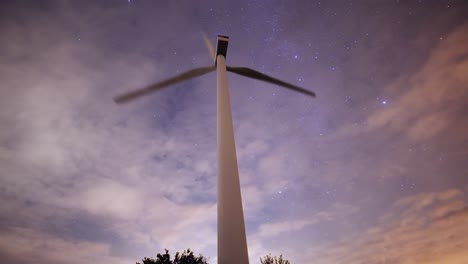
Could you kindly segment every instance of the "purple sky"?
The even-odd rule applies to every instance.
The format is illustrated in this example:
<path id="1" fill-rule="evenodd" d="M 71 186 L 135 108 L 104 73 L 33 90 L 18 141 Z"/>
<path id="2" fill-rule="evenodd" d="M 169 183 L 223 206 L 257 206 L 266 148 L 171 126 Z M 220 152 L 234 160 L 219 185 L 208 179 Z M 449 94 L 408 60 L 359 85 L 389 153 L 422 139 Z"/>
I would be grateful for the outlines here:
<path id="1" fill-rule="evenodd" d="M 293 263 L 431 263 L 462 264 L 468 261 L 468 61 L 468 5 L 462 1 L 298 1 L 180 1 L 109 0 L 105 1 L 5 1 L 0 13 L 0 263 L 29 263 L 70 264 L 93 263 L 133 263 L 167 248 L 174 252 L 189 248 L 208 257 L 211 264 L 216 262 L 216 134 L 215 73 L 203 76 L 125 105 L 116 105 L 111 99 L 116 95 L 158 81 L 189 69 L 213 64 L 200 33 L 205 31 L 214 45 L 217 33 L 231 37 L 226 60 L 229 65 L 250 67 L 316 92 L 318 98 L 312 99 L 272 85 L 230 74 L 229 81 L 249 251 L 251 263 L 259 263 L 258 257 L 266 254 L 283 255 Z"/>

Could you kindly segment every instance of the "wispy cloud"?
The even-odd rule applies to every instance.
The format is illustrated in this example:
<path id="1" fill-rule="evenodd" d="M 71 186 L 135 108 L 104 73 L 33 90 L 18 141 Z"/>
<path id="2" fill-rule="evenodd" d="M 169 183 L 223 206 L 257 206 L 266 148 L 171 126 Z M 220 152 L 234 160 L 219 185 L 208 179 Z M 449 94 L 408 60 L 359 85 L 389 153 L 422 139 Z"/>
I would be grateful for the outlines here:
<path id="1" fill-rule="evenodd" d="M 13 261 L 16 263 L 26 263 L 39 262 L 55 264 L 64 263 L 75 263 L 107 261 L 120 264 L 131 262 L 134 260 L 120 257 L 111 257 L 110 250 L 108 243 L 99 243 L 84 241 L 72 241 L 64 239 L 34 230 L 22 228 L 13 228 L 3 233 L 0 240 L 1 255 L 4 260 L 9 261 Z"/>
<path id="2" fill-rule="evenodd" d="M 416 142 L 428 140 L 444 131 L 448 126 L 461 126 L 456 122 L 463 113 L 463 102 L 468 97 L 468 90 L 464 84 L 468 81 L 466 73 L 467 63 L 466 59 L 468 51 L 465 44 L 468 39 L 467 24 L 460 26 L 444 38 L 432 51 L 425 63 L 418 72 L 406 79 L 400 79 L 389 85 L 388 90 L 394 92 L 401 91 L 400 95 L 394 100 L 386 102 L 385 106 L 368 117 L 364 128 L 348 125 L 342 128 L 341 133 L 374 132 L 384 129 L 388 133 L 398 134 L 403 133 L 407 135 L 410 140 Z"/>
<path id="3" fill-rule="evenodd" d="M 464 249 L 468 246 L 467 233 L 464 224 L 468 219 L 467 203 L 459 195 L 447 200 L 436 200 L 432 197 L 441 197 L 458 190 L 450 190 L 439 193 L 427 193 L 412 197 L 405 197 L 395 203 L 394 207 L 389 208 L 389 213 L 377 226 L 369 228 L 366 232 L 344 240 L 338 244 L 334 244 L 315 250 L 315 254 L 309 255 L 319 263 L 334 263 L 338 262 L 357 263 L 378 263 L 382 262 L 411 263 L 463 263 L 468 256 Z M 424 204 L 425 210 L 421 211 L 421 204 Z"/>

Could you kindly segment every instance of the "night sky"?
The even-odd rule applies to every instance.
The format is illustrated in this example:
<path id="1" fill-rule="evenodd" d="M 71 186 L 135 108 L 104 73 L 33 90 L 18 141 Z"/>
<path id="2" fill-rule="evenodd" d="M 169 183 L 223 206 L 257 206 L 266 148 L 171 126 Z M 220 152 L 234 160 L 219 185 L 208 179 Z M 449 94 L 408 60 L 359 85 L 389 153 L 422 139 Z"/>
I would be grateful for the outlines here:
<path id="1" fill-rule="evenodd" d="M 168 248 L 173 252 L 189 248 L 208 257 L 210 263 L 216 263 L 216 74 L 212 73 L 167 89 L 124 105 L 117 105 L 111 99 L 118 94 L 145 86 L 193 68 L 213 65 L 201 35 L 204 31 L 214 45 L 218 34 L 230 36 L 227 65 L 249 67 L 316 92 L 315 99 L 269 84 L 232 74 L 228 74 L 250 260 L 259 264 L 259 256 L 281 254 L 293 264 L 423 263 L 468 264 L 468 52 L 468 5 L 466 1 L 390 0 L 339 1 L 276 0 L 268 1 L 153 1 L 145 0 L 67 1 L 2 1 L 0 11 L 0 262 L 20 264 L 33 263 L 64 264 L 101 263 L 133 263 Z"/>

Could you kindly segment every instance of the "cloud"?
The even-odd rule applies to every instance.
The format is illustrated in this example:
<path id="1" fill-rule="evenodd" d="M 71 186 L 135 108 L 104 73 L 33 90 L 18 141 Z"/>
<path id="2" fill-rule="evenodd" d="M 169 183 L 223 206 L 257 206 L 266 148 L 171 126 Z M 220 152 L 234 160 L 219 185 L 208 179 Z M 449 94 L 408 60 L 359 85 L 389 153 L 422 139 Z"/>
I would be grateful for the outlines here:
<path id="1" fill-rule="evenodd" d="M 304 231 L 302 230 L 311 226 L 320 224 L 324 222 L 341 221 L 346 218 L 360 210 L 355 206 L 347 204 L 335 203 L 330 206 L 330 207 L 315 213 L 311 214 L 310 213 L 299 217 L 290 218 L 275 222 L 271 222 L 263 224 L 259 226 L 257 235 L 264 238 L 274 237 L 280 234 L 292 234 L 297 231 Z"/>
<path id="2" fill-rule="evenodd" d="M 173 100 L 166 100 L 169 94 L 177 95 L 177 88 L 161 93 L 152 100 L 146 99 L 124 107 L 112 103 L 112 96 L 130 87 L 141 87 L 163 75 L 170 75 L 170 61 L 162 67 L 150 57 L 135 52 L 119 53 L 111 49 L 93 25 L 90 29 L 89 22 L 99 10 L 100 26 L 115 26 L 115 17 L 126 17 L 126 9 L 115 7 L 103 10 L 99 7 L 90 7 L 77 18 L 75 10 L 66 3 L 56 7 L 60 12 L 35 13 L 22 19 L 22 24 L 11 18 L 0 27 L 8 39 L 0 44 L 2 51 L 0 102 L 0 122 L 9 129 L 0 129 L 0 198 L 0 227 L 2 234 L 1 253 L 16 261 L 34 256 L 45 263 L 120 263 L 117 256 L 148 255 L 165 247 L 182 249 L 190 247 L 199 252 L 209 252 L 215 245 L 214 174 L 215 140 L 205 129 L 205 107 L 190 111 L 184 108 L 200 102 L 203 94 L 188 88 L 198 82 L 187 83 L 187 101 L 183 103 L 183 96 L 175 96 Z M 134 28 L 124 22 L 118 30 L 119 35 Z M 157 116 L 147 104 L 159 105 Z M 150 41 L 152 46 L 161 41 L 157 37 Z M 129 262 L 136 261 L 121 257 L 120 261 Z M 83 231 L 83 223 L 88 223 L 87 230 Z M 133 43 L 131 39 L 121 45 Z M 20 16 L 28 14 L 26 9 Z"/>
<path id="3" fill-rule="evenodd" d="M 448 215 L 453 213 L 456 214 L 464 209 L 465 209 L 466 204 L 462 201 L 453 201 L 455 202 L 445 204 L 436 208 L 434 208 L 431 212 L 430 216 L 431 218 L 436 219 L 448 216 Z"/>
<path id="4" fill-rule="evenodd" d="M 431 194 L 424 193 L 405 197 L 398 200 L 396 204 L 400 206 L 411 206 L 413 211 L 418 211 L 424 209 L 428 206 L 432 204 L 436 201 L 444 202 L 455 198 L 461 196 L 461 191 L 457 189 L 450 189 L 443 192 L 437 193 L 429 193 Z"/>
<path id="5" fill-rule="evenodd" d="M 134 261 L 130 259 L 112 257 L 110 251 L 109 245 L 101 243 L 96 243 L 84 241 L 67 240 L 34 230 L 21 228 L 13 228 L 0 231 L 0 256 L 5 260 L 14 260 L 14 263 L 46 263 L 55 264 L 68 263 L 72 264 L 91 263 L 100 263 L 104 262 L 122 264 Z"/>
<path id="6" fill-rule="evenodd" d="M 468 244 L 466 224 L 468 217 L 467 204 L 460 195 L 460 190 L 453 189 L 436 193 L 423 193 L 415 196 L 405 197 L 395 202 L 393 207 L 388 210 L 389 214 L 382 218 L 377 226 L 368 228 L 366 232 L 344 239 L 339 243 L 309 250 L 309 257 L 314 258 L 317 263 L 400 263 L 404 264 L 417 263 L 444 263 L 453 264 L 464 263 L 468 257 L 466 250 Z"/>
<path id="7" fill-rule="evenodd" d="M 468 40 L 468 25 L 464 24 L 452 32 L 433 50 L 424 66 L 406 82 L 398 81 L 398 88 L 391 88 L 402 90 L 403 94 L 381 110 L 370 116 L 367 121 L 367 127 L 368 131 L 385 128 L 395 131 L 405 131 L 410 139 L 414 141 L 427 140 L 444 131 L 458 117 L 460 109 L 468 96 L 468 90 L 465 85 L 468 81 L 468 50 L 465 44 Z"/>
<path id="8" fill-rule="evenodd" d="M 125 218 L 135 218 L 142 209 L 144 205 L 144 201 L 138 189 L 129 187 L 116 182 L 106 181 L 104 182 L 96 182 L 92 185 L 82 191 L 74 201 L 79 201 L 78 206 L 87 210 L 93 214 L 109 214 L 113 216 Z"/>
<path id="9" fill-rule="evenodd" d="M 356 126 L 352 124 L 348 124 L 339 129 L 336 136 L 351 135 L 363 135 L 360 133 L 370 133 L 383 131 L 394 134 L 404 133 L 410 141 L 415 142 L 426 141 L 439 135 L 451 127 L 458 127 L 457 120 L 461 119 L 464 103 L 468 97 L 468 90 L 464 84 L 468 82 L 468 50 L 465 44 L 468 39 L 468 24 L 463 24 L 454 30 L 436 45 L 422 67 L 415 73 L 411 75 L 401 73 L 400 77 L 385 88 L 387 95 L 382 95 L 396 98 L 390 101 L 365 119 L 362 126 Z M 456 140 L 463 140 L 464 135 L 458 135 Z"/>
<path id="10" fill-rule="evenodd" d="M 282 233 L 289 233 L 302 230 L 307 227 L 317 223 L 324 220 L 330 220 L 331 216 L 327 215 L 325 212 L 321 212 L 312 217 L 313 218 L 308 218 L 304 220 L 290 221 L 285 221 L 273 223 L 269 223 L 261 225 L 259 229 L 259 235 L 263 237 L 277 236 Z"/>

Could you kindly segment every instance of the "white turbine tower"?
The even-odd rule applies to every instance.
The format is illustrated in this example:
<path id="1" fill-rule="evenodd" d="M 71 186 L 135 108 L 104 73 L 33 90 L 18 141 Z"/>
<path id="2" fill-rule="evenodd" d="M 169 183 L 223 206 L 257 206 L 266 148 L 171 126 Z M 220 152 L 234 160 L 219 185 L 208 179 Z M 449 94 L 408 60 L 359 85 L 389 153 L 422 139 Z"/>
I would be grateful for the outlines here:
<path id="1" fill-rule="evenodd" d="M 243 67 L 236 67 L 226 66 L 226 56 L 229 38 L 225 36 L 218 36 L 216 55 L 212 54 L 215 61 L 215 66 L 197 68 L 186 72 L 174 77 L 149 86 L 145 88 L 124 94 L 114 98 L 115 103 L 123 103 L 180 82 L 185 81 L 203 75 L 212 71 L 217 70 L 217 123 L 218 189 L 217 196 L 218 202 L 217 206 L 218 258 L 218 264 L 248 264 L 249 262 L 241 195 L 233 128 L 229 94 L 227 80 L 227 71 L 248 77 L 278 85 L 310 96 L 315 97 L 315 93 L 271 77 L 254 70 Z M 209 41 L 204 37 L 211 54 L 214 51 Z"/>

